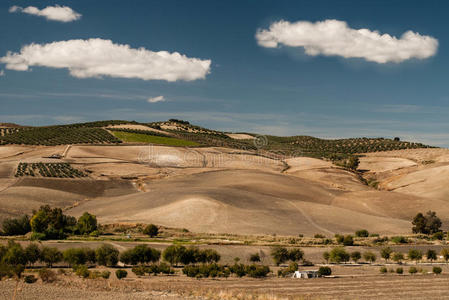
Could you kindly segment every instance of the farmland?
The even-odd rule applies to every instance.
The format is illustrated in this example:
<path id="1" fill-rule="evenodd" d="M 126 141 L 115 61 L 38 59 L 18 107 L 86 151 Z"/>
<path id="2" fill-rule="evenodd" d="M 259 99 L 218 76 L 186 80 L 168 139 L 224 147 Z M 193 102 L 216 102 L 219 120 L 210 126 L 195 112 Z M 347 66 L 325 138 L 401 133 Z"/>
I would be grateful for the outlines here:
<path id="1" fill-rule="evenodd" d="M 15 176 L 16 177 L 28 176 L 37 177 L 35 176 L 58 178 L 78 178 L 87 177 L 88 175 L 83 172 L 73 168 L 70 164 L 66 163 L 19 163 Z"/>
<path id="2" fill-rule="evenodd" d="M 112 130 L 113 134 L 122 141 L 130 143 L 148 143 L 165 145 L 172 146 L 198 146 L 199 144 L 195 142 L 164 136 L 158 135 L 157 133 L 146 131 L 148 132 L 135 130 L 130 132 L 125 130 Z"/>
<path id="3" fill-rule="evenodd" d="M 69 127 L 65 126 L 56 126 L 52 127 L 36 127 L 15 132 L 1 137 L 0 142 L 3 144 L 14 144 L 37 145 L 44 145 L 49 146 L 69 144 L 109 144 L 120 143 L 121 141 L 105 130 L 100 128 Z"/>

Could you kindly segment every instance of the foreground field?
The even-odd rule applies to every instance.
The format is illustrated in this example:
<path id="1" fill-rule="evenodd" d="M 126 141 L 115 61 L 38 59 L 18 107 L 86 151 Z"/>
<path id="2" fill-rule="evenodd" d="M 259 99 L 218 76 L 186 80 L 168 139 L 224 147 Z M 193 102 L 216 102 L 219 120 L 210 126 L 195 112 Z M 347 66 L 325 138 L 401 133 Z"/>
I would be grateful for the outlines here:
<path id="1" fill-rule="evenodd" d="M 148 278 L 133 278 L 121 280 L 111 279 L 83 280 L 69 275 L 63 276 L 55 283 L 45 284 L 40 282 L 30 285 L 21 282 L 17 299 L 96 299 L 100 300 L 119 299 L 222 299 L 255 299 L 265 300 L 298 299 L 439 299 L 449 299 L 449 275 L 405 275 L 399 276 L 395 275 L 306 279 L 269 278 L 265 279 L 234 278 L 224 279 L 191 279 L 186 277 L 170 276 L 160 276 Z M 0 286 L 0 299 L 11 299 L 15 285 L 15 281 L 1 281 Z"/>

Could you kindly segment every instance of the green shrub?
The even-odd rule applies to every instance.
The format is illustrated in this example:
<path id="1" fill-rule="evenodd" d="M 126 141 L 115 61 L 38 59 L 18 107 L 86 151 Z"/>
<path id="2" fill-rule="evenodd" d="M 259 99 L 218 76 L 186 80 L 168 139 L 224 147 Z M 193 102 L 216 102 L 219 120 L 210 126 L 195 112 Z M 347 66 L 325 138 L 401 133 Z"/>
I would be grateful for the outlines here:
<path id="1" fill-rule="evenodd" d="M 380 273 L 384 274 L 388 272 L 388 271 L 386 267 L 381 267 L 380 269 Z"/>
<path id="2" fill-rule="evenodd" d="M 416 274 L 418 271 L 416 267 L 410 267 L 408 271 L 410 274 Z"/>
<path id="3" fill-rule="evenodd" d="M 116 274 L 117 279 L 121 280 L 122 278 L 126 278 L 128 274 L 126 270 L 124 270 L 118 269 L 120 270 L 116 270 L 115 274 Z"/>
<path id="4" fill-rule="evenodd" d="M 110 276 L 111 272 L 106 270 L 101 272 L 101 277 L 105 279 L 108 279 Z"/>
<path id="5" fill-rule="evenodd" d="M 85 265 L 76 265 L 78 266 L 74 266 L 74 270 L 76 275 L 80 277 L 85 278 L 89 277 L 90 273 L 87 266 Z"/>
<path id="6" fill-rule="evenodd" d="M 361 259 L 361 253 L 359 251 L 355 251 L 351 253 L 350 256 L 352 260 L 356 263 Z"/>
<path id="7" fill-rule="evenodd" d="M 251 254 L 249 258 L 249 261 L 254 263 L 255 262 L 260 262 L 261 260 L 259 253 L 253 253 L 255 254 Z"/>
<path id="8" fill-rule="evenodd" d="M 249 276 L 255 278 L 259 278 L 266 277 L 269 272 L 270 272 L 270 268 L 267 266 L 253 264 L 246 267 L 246 272 L 248 275 Z"/>
<path id="9" fill-rule="evenodd" d="M 148 272 L 147 268 L 143 266 L 137 266 L 132 268 L 132 272 L 138 276 L 144 276 L 146 272 Z"/>
<path id="10" fill-rule="evenodd" d="M 408 258 L 411 260 L 418 261 L 422 259 L 422 255 L 423 255 L 421 251 L 416 249 L 410 249 L 408 253 Z"/>
<path id="11" fill-rule="evenodd" d="M 408 239 L 406 237 L 402 236 L 394 236 L 396 237 L 392 237 L 391 240 L 393 243 L 400 244 L 404 244 L 408 243 Z"/>
<path id="12" fill-rule="evenodd" d="M 149 237 L 154 237 L 158 235 L 159 231 L 158 227 L 153 224 L 149 224 L 151 225 L 146 226 L 143 232 L 145 234 L 151 236 Z"/>
<path id="13" fill-rule="evenodd" d="M 397 268 L 396 271 L 397 274 L 403 274 L 403 268 Z"/>
<path id="14" fill-rule="evenodd" d="M 319 239 L 317 238 L 322 239 L 326 237 L 322 234 L 316 234 L 315 233 L 314 238 L 316 238 Z"/>
<path id="15" fill-rule="evenodd" d="M 141 264 L 151 262 L 155 262 L 159 261 L 161 255 L 160 251 L 157 250 L 146 245 L 138 245 L 133 248 L 125 251 L 120 254 L 120 261 L 124 263 L 124 264 L 133 265 Z"/>
<path id="16" fill-rule="evenodd" d="M 356 231 L 355 234 L 357 237 L 367 237 L 369 236 L 369 232 L 365 229 L 363 229 Z"/>
<path id="17" fill-rule="evenodd" d="M 30 219 L 28 215 L 23 215 L 23 216 L 16 219 L 12 218 L 8 218 L 4 220 L 2 224 L 3 234 L 6 235 L 10 236 L 17 235 L 23 235 L 31 231 L 30 223 Z"/>
<path id="18" fill-rule="evenodd" d="M 434 274 L 441 274 L 442 272 L 442 268 L 437 266 L 434 266 L 432 271 L 433 271 Z"/>
<path id="19" fill-rule="evenodd" d="M 444 237 L 444 233 L 441 231 L 439 231 L 437 232 L 432 235 L 432 239 L 435 240 L 443 240 Z"/>
<path id="20" fill-rule="evenodd" d="M 330 267 L 323 266 L 319 268 L 318 272 L 319 276 L 330 276 L 332 273 L 332 271 Z"/>
<path id="21" fill-rule="evenodd" d="M 24 282 L 30 284 L 34 283 L 38 280 L 37 279 L 34 275 L 26 275 L 24 278 Z"/>
<path id="22" fill-rule="evenodd" d="M 108 266 L 114 266 L 117 264 L 119 255 L 119 251 L 115 248 L 112 246 L 108 244 L 103 244 L 103 245 L 96 249 L 95 252 L 95 256 L 96 260 L 99 265 Z"/>
<path id="23" fill-rule="evenodd" d="M 403 259 L 404 261 L 404 254 L 399 252 L 395 252 L 392 257 L 393 261 L 398 262 L 396 263 L 401 263 L 402 261 Z"/>
<path id="24" fill-rule="evenodd" d="M 349 261 L 350 256 L 343 247 L 335 247 L 337 248 L 333 248 L 330 253 L 330 261 L 337 263 L 345 262 Z"/>
<path id="25" fill-rule="evenodd" d="M 368 251 L 363 254 L 363 258 L 368 262 L 372 263 L 376 261 L 376 256 L 373 252 L 369 251 Z"/>

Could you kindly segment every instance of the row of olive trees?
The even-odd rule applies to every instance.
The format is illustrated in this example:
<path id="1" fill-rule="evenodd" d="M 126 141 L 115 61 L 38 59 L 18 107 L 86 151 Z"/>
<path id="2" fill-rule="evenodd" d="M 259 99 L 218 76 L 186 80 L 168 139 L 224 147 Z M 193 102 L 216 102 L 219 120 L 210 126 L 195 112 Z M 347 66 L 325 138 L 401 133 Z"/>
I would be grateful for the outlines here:
<path id="1" fill-rule="evenodd" d="M 31 243 L 25 248 L 13 241 L 9 241 L 8 246 L 0 246 L 0 264 L 13 267 L 17 265 L 30 266 L 38 262 L 44 263 L 47 267 L 51 267 L 57 263 L 64 262 L 71 266 L 90 264 L 95 264 L 107 266 L 116 266 L 119 261 L 129 265 L 135 265 L 159 262 L 161 257 L 172 265 L 177 265 L 180 263 L 184 265 L 199 263 L 215 263 L 219 261 L 221 257 L 219 253 L 212 249 L 200 249 L 196 247 L 191 247 L 187 248 L 179 245 L 173 245 L 166 248 L 162 253 L 158 250 L 143 244 L 124 251 L 120 253 L 116 248 L 108 244 L 105 244 L 94 250 L 86 247 L 78 248 L 69 248 L 62 252 L 56 248 L 47 246 L 41 247 L 35 243 Z"/>
<path id="2" fill-rule="evenodd" d="M 323 253 L 323 258 L 327 263 L 331 262 L 336 263 L 345 263 L 351 260 L 356 263 L 363 257 L 364 260 L 371 263 L 375 262 L 377 258 L 376 254 L 371 251 L 367 251 L 362 254 L 360 251 L 355 251 L 350 253 L 346 251 L 343 247 L 335 247 L 329 252 L 327 251 Z M 387 263 L 390 259 L 397 263 L 402 263 L 402 261 L 406 260 L 406 256 L 400 252 L 395 252 L 389 247 L 381 248 L 380 255 Z M 422 251 L 417 249 L 410 249 L 407 254 L 407 259 L 413 261 L 417 262 L 423 259 L 424 255 Z M 426 259 L 432 262 L 438 259 L 437 252 L 431 249 L 428 249 L 425 255 Z M 442 249 L 441 254 L 447 263 L 449 260 L 449 249 L 445 248 L 446 249 Z"/>

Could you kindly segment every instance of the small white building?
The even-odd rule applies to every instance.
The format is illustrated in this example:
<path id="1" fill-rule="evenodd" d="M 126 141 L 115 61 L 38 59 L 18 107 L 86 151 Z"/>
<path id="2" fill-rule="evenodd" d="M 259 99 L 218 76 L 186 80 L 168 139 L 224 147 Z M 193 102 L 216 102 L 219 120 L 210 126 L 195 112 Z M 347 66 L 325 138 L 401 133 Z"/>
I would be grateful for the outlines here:
<path id="1" fill-rule="evenodd" d="M 292 278 L 318 278 L 319 276 L 319 275 L 318 271 L 314 270 L 308 270 L 306 271 L 295 271 L 292 276 Z"/>

